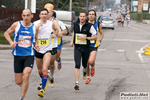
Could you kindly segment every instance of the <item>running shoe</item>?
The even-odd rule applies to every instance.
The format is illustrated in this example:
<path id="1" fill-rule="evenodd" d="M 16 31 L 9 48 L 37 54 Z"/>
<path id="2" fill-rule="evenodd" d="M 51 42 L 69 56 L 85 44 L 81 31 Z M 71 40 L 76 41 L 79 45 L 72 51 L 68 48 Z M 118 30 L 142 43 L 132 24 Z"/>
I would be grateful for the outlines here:
<path id="1" fill-rule="evenodd" d="M 57 70 L 60 70 L 62 66 L 61 63 L 61 59 L 60 57 L 58 64 L 57 68 L 59 69 Z"/>
<path id="2" fill-rule="evenodd" d="M 38 87 L 38 88 L 36 89 L 41 90 L 42 86 L 42 82 Z"/>
<path id="3" fill-rule="evenodd" d="M 75 83 L 75 87 L 74 88 L 75 90 L 79 90 L 79 84 L 77 83 Z"/>
<path id="4" fill-rule="evenodd" d="M 44 90 L 42 88 L 38 94 L 39 98 L 43 98 L 44 96 Z"/>
<path id="5" fill-rule="evenodd" d="M 90 78 L 87 78 L 86 82 L 85 83 L 85 84 L 89 84 L 91 80 Z"/>
<path id="6" fill-rule="evenodd" d="M 50 85 L 52 89 L 54 86 L 54 77 L 53 79 L 49 79 L 50 83 L 49 85 Z"/>
<path id="7" fill-rule="evenodd" d="M 85 71 L 83 71 L 83 79 L 85 80 L 87 76 L 87 72 Z"/>
<path id="8" fill-rule="evenodd" d="M 92 78 L 95 74 L 95 68 L 91 67 L 91 76 Z"/>

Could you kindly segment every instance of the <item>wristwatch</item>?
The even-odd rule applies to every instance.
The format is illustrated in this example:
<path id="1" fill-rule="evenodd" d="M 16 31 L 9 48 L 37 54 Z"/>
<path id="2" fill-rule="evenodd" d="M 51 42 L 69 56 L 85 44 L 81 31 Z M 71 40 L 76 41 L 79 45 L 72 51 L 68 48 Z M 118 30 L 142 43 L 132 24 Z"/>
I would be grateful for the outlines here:
<path id="1" fill-rule="evenodd" d="M 88 37 L 86 37 L 86 40 L 88 40 Z"/>

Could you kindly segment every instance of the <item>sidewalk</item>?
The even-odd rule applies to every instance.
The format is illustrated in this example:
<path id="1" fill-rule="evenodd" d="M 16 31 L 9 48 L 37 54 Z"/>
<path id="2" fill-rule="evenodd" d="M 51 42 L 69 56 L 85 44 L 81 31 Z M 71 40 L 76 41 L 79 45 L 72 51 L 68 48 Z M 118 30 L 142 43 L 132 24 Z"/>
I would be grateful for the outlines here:
<path id="1" fill-rule="evenodd" d="M 135 20 L 131 20 L 132 23 L 144 25 L 149 25 L 150 27 L 150 24 L 142 23 L 144 22 L 139 22 Z"/>
<path id="2" fill-rule="evenodd" d="M 66 36 L 64 34 L 63 38 L 63 44 L 70 43 L 71 39 L 71 34 L 70 34 Z M 11 49 L 10 45 L 6 44 L 0 44 L 0 50 L 6 50 Z"/>

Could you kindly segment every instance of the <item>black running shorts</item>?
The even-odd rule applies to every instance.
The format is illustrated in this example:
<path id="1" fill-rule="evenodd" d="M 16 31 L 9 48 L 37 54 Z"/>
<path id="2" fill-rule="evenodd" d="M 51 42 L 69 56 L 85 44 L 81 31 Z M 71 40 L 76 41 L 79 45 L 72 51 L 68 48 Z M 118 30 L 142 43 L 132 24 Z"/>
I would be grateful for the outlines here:
<path id="1" fill-rule="evenodd" d="M 51 50 L 50 50 L 43 54 L 38 52 L 35 50 L 35 57 L 41 59 L 43 59 L 44 55 L 49 52 L 51 53 Z"/>
<path id="2" fill-rule="evenodd" d="M 54 48 L 50 51 L 52 55 L 58 54 L 57 53 L 57 48 L 58 47 Z"/>
<path id="3" fill-rule="evenodd" d="M 14 56 L 14 72 L 17 73 L 22 73 L 25 67 L 29 67 L 33 68 L 34 64 L 34 56 Z"/>
<path id="4" fill-rule="evenodd" d="M 90 47 L 90 52 L 95 51 L 97 51 L 98 47 Z"/>
<path id="5" fill-rule="evenodd" d="M 89 52 L 89 47 L 76 47 L 75 45 L 74 50 L 74 56 L 75 64 L 75 68 L 80 69 L 81 61 L 82 58 L 82 65 L 85 69 L 87 67 L 87 63 L 89 58 L 90 50 Z"/>

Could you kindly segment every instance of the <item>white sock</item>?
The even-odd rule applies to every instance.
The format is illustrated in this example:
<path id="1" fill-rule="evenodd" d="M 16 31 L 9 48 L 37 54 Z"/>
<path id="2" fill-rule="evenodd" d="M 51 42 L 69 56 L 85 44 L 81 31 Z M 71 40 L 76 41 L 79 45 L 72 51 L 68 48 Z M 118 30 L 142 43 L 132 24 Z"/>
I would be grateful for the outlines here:
<path id="1" fill-rule="evenodd" d="M 20 96 L 20 100 L 23 100 L 22 96 L 21 98 Z"/>
<path id="2" fill-rule="evenodd" d="M 79 81 L 74 82 L 78 84 L 79 84 Z"/>
<path id="3" fill-rule="evenodd" d="M 94 66 L 90 68 L 95 68 L 95 66 Z"/>
<path id="4" fill-rule="evenodd" d="M 83 68 L 83 71 L 86 72 L 86 70 L 87 69 Z"/>
<path id="5" fill-rule="evenodd" d="M 87 78 L 92 78 L 89 76 L 87 76 Z"/>
<path id="6" fill-rule="evenodd" d="M 48 70 L 48 74 L 50 77 L 50 70 Z"/>

